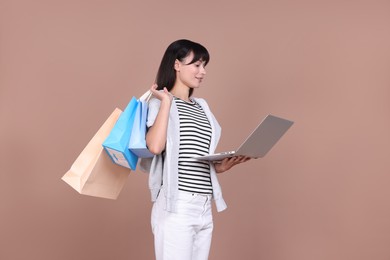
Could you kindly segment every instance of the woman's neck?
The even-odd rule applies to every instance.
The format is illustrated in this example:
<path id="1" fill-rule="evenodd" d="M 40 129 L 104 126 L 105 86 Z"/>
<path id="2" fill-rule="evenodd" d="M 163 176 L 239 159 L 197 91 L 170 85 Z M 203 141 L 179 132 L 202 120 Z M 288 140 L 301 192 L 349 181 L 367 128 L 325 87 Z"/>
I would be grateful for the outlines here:
<path id="1" fill-rule="evenodd" d="M 185 86 L 180 86 L 176 85 L 170 90 L 171 94 L 180 99 L 186 101 L 190 101 L 189 96 L 189 88 Z"/>

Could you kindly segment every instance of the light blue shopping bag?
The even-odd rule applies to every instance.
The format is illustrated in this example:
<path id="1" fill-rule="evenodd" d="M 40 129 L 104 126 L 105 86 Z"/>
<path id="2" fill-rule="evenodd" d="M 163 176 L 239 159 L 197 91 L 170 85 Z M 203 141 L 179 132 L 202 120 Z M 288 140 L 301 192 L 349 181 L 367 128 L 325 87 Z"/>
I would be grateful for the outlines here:
<path id="1" fill-rule="evenodd" d="M 138 104 L 135 115 L 135 118 L 131 135 L 129 145 L 129 149 L 140 158 L 149 158 L 155 156 L 148 149 L 146 145 L 146 125 L 148 106 L 147 102 L 151 94 L 147 92 L 138 100 Z"/>
<path id="2" fill-rule="evenodd" d="M 130 137 L 132 131 L 138 103 L 137 99 L 134 96 L 128 104 L 126 108 L 120 116 L 115 125 L 108 136 L 103 143 L 103 147 L 110 157 L 114 163 L 130 169 L 135 170 L 137 165 L 138 160 L 138 156 L 131 152 L 128 148 Z"/>

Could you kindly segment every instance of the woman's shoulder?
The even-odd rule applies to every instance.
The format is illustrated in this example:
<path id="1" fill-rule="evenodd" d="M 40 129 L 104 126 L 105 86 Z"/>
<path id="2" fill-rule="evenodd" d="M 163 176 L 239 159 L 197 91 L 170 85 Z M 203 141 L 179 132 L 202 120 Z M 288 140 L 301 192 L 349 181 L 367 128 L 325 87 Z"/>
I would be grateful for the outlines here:
<path id="1" fill-rule="evenodd" d="M 207 102 L 204 98 L 196 97 L 192 97 L 193 100 L 199 103 L 202 103 L 207 104 Z"/>
<path id="2" fill-rule="evenodd" d="M 148 102 L 149 107 L 151 106 L 155 106 L 159 107 L 161 103 L 161 102 L 158 98 L 152 97 Z"/>

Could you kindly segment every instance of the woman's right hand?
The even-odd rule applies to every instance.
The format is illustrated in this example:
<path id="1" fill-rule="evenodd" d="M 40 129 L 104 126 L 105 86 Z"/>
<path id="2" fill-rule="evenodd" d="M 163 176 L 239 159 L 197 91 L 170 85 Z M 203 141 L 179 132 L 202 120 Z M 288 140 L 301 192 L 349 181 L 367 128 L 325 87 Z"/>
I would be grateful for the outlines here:
<path id="1" fill-rule="evenodd" d="M 157 90 L 158 85 L 154 83 L 150 89 L 151 93 L 152 91 L 153 96 L 160 100 L 162 102 L 169 102 L 169 104 L 170 104 L 173 98 L 172 94 L 166 89 L 166 87 L 163 88 L 163 91 Z"/>

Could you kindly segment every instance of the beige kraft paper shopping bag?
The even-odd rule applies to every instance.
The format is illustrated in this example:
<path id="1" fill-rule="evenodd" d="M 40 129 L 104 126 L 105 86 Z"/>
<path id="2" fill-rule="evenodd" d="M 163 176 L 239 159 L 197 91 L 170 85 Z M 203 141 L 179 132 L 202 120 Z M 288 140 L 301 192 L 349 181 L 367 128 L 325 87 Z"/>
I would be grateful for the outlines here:
<path id="1" fill-rule="evenodd" d="M 75 161 L 68 172 L 61 178 L 63 180 L 81 194 L 110 199 L 116 199 L 124 185 L 130 172 L 129 169 L 114 164 L 103 149 L 102 144 L 110 132 L 122 111 L 117 108 L 113 112 L 90 141 Z"/>

